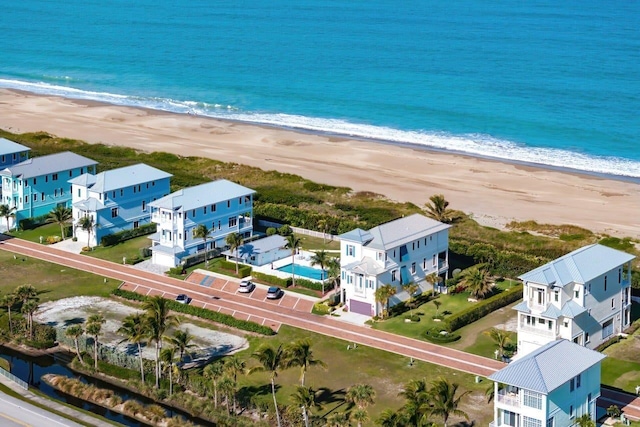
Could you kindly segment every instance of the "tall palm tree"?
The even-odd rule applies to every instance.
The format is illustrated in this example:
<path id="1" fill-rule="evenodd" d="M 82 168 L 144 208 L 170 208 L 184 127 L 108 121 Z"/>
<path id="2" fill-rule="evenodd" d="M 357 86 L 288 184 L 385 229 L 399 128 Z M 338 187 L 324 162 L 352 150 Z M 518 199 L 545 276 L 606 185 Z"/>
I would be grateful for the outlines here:
<path id="1" fill-rule="evenodd" d="M 402 285 L 403 289 L 404 290 L 408 293 L 409 297 L 407 304 L 410 308 L 412 308 L 415 300 L 415 296 L 414 294 L 418 291 L 419 287 L 416 282 L 409 282 L 409 283 Z"/>
<path id="2" fill-rule="evenodd" d="M 425 277 L 425 279 L 428 283 L 432 284 L 432 295 L 435 295 L 436 291 L 436 285 L 440 283 L 441 279 L 439 275 L 434 272 L 435 273 L 431 273 Z"/>
<path id="3" fill-rule="evenodd" d="M 301 241 L 298 237 L 297 238 L 293 232 L 285 237 L 286 241 L 285 247 L 291 251 L 292 259 L 292 286 L 295 286 L 295 255 L 297 250 L 301 245 Z"/>
<path id="4" fill-rule="evenodd" d="M 22 305 L 21 309 L 22 313 L 27 315 L 28 321 L 28 328 L 29 338 L 33 340 L 33 315 L 39 307 L 37 299 L 29 299 L 26 303 Z"/>
<path id="5" fill-rule="evenodd" d="M 326 369 L 327 365 L 322 361 L 315 358 L 311 349 L 311 341 L 307 339 L 301 339 L 286 347 L 285 351 L 286 365 L 287 368 L 292 367 L 301 367 L 301 386 L 305 387 L 305 376 L 309 367 L 318 366 Z"/>
<path id="6" fill-rule="evenodd" d="M 490 330 L 486 332 L 490 337 L 498 346 L 499 354 L 501 358 L 504 356 L 505 347 L 507 346 L 510 341 L 510 337 L 508 332 L 503 329 L 499 329 L 494 327 L 490 329 Z"/>
<path id="7" fill-rule="evenodd" d="M 90 248 L 91 237 L 95 229 L 96 225 L 94 217 L 91 215 L 85 215 L 78 220 L 76 227 L 80 227 L 84 231 L 87 233 L 87 247 Z"/>
<path id="8" fill-rule="evenodd" d="M 371 385 L 365 384 L 356 384 L 348 389 L 344 399 L 348 402 L 355 404 L 358 410 L 365 411 L 366 407 L 373 403 L 376 395 L 375 391 Z M 364 420 L 358 421 L 357 419 L 359 427 Z"/>
<path id="9" fill-rule="evenodd" d="M 466 270 L 463 274 L 462 279 L 459 283 L 469 291 L 472 297 L 481 299 L 488 295 L 492 292 L 494 285 L 491 281 L 488 271 L 480 267 L 475 266 Z"/>
<path id="10" fill-rule="evenodd" d="M 417 427 L 419 424 L 412 424 L 407 421 L 402 411 L 395 411 L 391 409 L 387 409 L 382 412 L 375 423 L 381 427 L 403 427 L 412 425 Z"/>
<path id="11" fill-rule="evenodd" d="M 204 240 L 205 252 L 205 266 L 209 266 L 208 255 L 208 246 L 207 242 L 210 236 L 211 230 L 204 224 L 199 224 L 195 229 L 193 235 L 196 238 L 201 238 Z"/>
<path id="12" fill-rule="evenodd" d="M 268 372 L 270 376 L 271 385 L 274 404 L 278 427 L 282 427 L 282 425 L 276 398 L 276 393 L 275 380 L 278 375 L 278 371 L 285 367 L 285 354 L 282 345 L 275 348 L 268 346 L 263 346 L 251 355 L 262 365 L 250 369 L 250 373 L 257 372 Z"/>
<path id="13" fill-rule="evenodd" d="M 59 224 L 60 227 L 62 240 L 66 239 L 65 238 L 65 226 L 72 218 L 72 209 L 67 207 L 63 205 L 57 205 L 48 215 L 46 222 L 51 223 Z"/>
<path id="14" fill-rule="evenodd" d="M 7 231 L 10 231 L 10 228 L 9 219 L 15 217 L 15 213 L 16 209 L 15 207 L 9 207 L 9 205 L 5 204 L 1 204 L 0 207 L 0 217 L 2 217 L 5 219 L 5 223 L 7 227 Z"/>
<path id="15" fill-rule="evenodd" d="M 176 351 L 176 347 L 166 347 L 161 350 L 160 355 L 160 362 L 165 365 L 167 370 L 169 374 L 169 396 L 171 396 L 173 391 L 173 375 L 175 371 L 174 368 L 176 368 L 175 361 Z"/>
<path id="16" fill-rule="evenodd" d="M 319 408 L 320 406 L 316 399 L 317 393 L 311 387 L 297 386 L 295 392 L 291 396 L 291 400 L 294 405 L 301 408 L 302 412 L 303 420 L 305 427 L 309 427 L 309 414 L 313 408 Z"/>
<path id="17" fill-rule="evenodd" d="M 438 221 L 445 223 L 450 223 L 452 220 L 452 211 L 448 209 L 449 203 L 442 194 L 436 194 L 429 198 L 430 202 L 425 205 L 426 212 L 429 217 Z"/>
<path id="18" fill-rule="evenodd" d="M 402 412 L 407 421 L 408 425 L 419 426 L 428 422 L 427 418 L 430 408 L 430 397 L 428 385 L 425 379 L 410 380 L 398 395 L 405 398 L 405 404 L 402 409 Z"/>
<path id="19" fill-rule="evenodd" d="M 218 402 L 218 380 L 223 377 L 224 371 L 224 365 L 220 361 L 216 361 L 207 365 L 203 370 L 204 377 L 212 382 L 214 390 L 214 406 L 217 410 Z"/>
<path id="20" fill-rule="evenodd" d="M 83 335 L 84 331 L 81 325 L 76 324 L 68 327 L 65 332 L 65 336 L 73 338 L 76 350 L 77 356 L 81 364 L 84 365 L 84 361 L 81 355 L 79 348 L 79 337 Z"/>
<path id="21" fill-rule="evenodd" d="M 35 298 L 37 295 L 37 290 L 32 285 L 28 284 L 26 285 L 22 285 L 17 287 L 14 292 L 17 297 L 22 303 L 23 305 L 27 303 L 31 299 Z"/>
<path id="22" fill-rule="evenodd" d="M 327 243 L 326 242 L 326 232 L 328 224 L 326 219 L 321 219 L 317 221 L 317 226 L 320 231 L 322 231 L 323 237 L 323 244 Z"/>
<path id="23" fill-rule="evenodd" d="M 355 421 L 356 421 L 358 427 L 361 427 L 363 423 L 367 422 L 370 418 L 366 410 L 361 408 L 357 408 L 351 412 L 349 418 L 354 420 Z"/>
<path id="24" fill-rule="evenodd" d="M 236 356 L 232 356 L 224 362 L 224 370 L 227 375 L 233 380 L 235 387 L 237 387 L 237 378 L 238 374 L 245 374 L 246 370 L 246 366 L 245 362 L 240 359 Z M 234 392 L 233 399 L 233 413 L 236 414 L 236 396 Z"/>
<path id="25" fill-rule="evenodd" d="M 443 378 L 439 378 L 433 382 L 430 389 L 431 401 L 432 406 L 429 412 L 433 415 L 441 417 L 443 419 L 444 427 L 447 427 L 448 419 L 452 415 L 463 417 L 469 421 L 469 418 L 467 414 L 458 408 L 463 397 L 471 392 L 467 391 L 458 395 L 457 396 L 458 384 L 449 382 Z"/>
<path id="26" fill-rule="evenodd" d="M 183 362 L 184 353 L 189 349 L 195 347 L 196 345 L 192 343 L 194 336 L 189 333 L 188 329 L 184 331 L 180 330 L 175 330 L 172 336 L 165 337 L 170 344 L 179 352 L 179 357 L 178 361 L 179 363 Z"/>
<path id="27" fill-rule="evenodd" d="M 390 298 L 395 295 L 397 291 L 396 287 L 390 284 L 385 285 L 381 286 L 375 291 L 375 298 L 376 302 L 380 303 L 384 308 L 382 318 L 384 318 L 388 315 L 389 309 Z"/>
<path id="28" fill-rule="evenodd" d="M 341 274 L 341 267 L 339 258 L 333 257 L 328 260 L 327 267 L 328 278 L 332 280 L 335 289 L 337 289 L 337 285 Z"/>
<path id="29" fill-rule="evenodd" d="M 7 308 L 8 317 L 10 334 L 11 335 L 13 334 L 11 310 L 16 303 L 20 301 L 20 298 L 14 293 L 3 295 L 1 305 Z"/>
<path id="30" fill-rule="evenodd" d="M 224 376 L 219 383 L 218 387 L 221 393 L 225 398 L 226 405 L 228 413 L 231 413 L 231 409 L 232 407 L 230 402 L 231 400 L 231 396 L 236 394 L 236 386 L 231 378 Z"/>
<path id="31" fill-rule="evenodd" d="M 341 427 L 350 426 L 349 421 L 347 413 L 343 412 L 334 412 L 326 417 L 325 427 Z"/>
<path id="32" fill-rule="evenodd" d="M 230 248 L 231 252 L 235 252 L 236 270 L 236 276 L 239 272 L 238 262 L 239 252 L 239 248 L 244 244 L 244 240 L 240 234 L 236 233 L 232 233 L 227 235 L 225 239 L 226 243 Z"/>
<path id="33" fill-rule="evenodd" d="M 94 343 L 94 369 L 98 371 L 98 340 L 102 329 L 102 325 L 104 324 L 106 320 L 103 315 L 99 314 L 90 315 L 87 321 L 85 329 L 87 333 L 93 337 Z"/>
<path id="34" fill-rule="evenodd" d="M 135 313 L 124 318 L 121 326 L 116 332 L 125 336 L 127 341 L 137 345 L 140 364 L 141 381 L 144 383 L 144 364 L 142 354 L 142 345 L 146 340 L 147 334 L 146 317 L 139 313 Z"/>
<path id="35" fill-rule="evenodd" d="M 321 270 L 322 292 L 323 297 L 324 295 L 324 280 L 325 268 L 329 262 L 330 256 L 325 250 L 321 250 L 314 253 L 310 260 L 312 266 L 320 265 Z"/>
<path id="36" fill-rule="evenodd" d="M 162 341 L 165 334 L 169 327 L 179 324 L 177 317 L 171 314 L 167 305 L 167 300 L 159 296 L 154 296 L 145 300 L 142 304 L 142 308 L 146 311 L 147 323 L 147 335 L 150 341 L 155 342 L 156 350 L 155 355 L 156 373 L 155 384 L 157 389 L 159 388 L 160 370 L 159 358 L 162 345 Z"/>

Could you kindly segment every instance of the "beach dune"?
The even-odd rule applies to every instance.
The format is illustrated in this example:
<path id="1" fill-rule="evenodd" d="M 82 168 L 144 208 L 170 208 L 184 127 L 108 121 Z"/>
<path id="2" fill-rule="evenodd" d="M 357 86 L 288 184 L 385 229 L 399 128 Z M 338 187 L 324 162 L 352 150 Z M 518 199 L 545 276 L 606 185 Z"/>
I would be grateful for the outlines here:
<path id="1" fill-rule="evenodd" d="M 534 220 L 540 223 L 571 224 L 610 235 L 640 238 L 640 184 L 632 181 L 563 171 L 409 147 L 297 131 L 207 118 L 48 96 L 3 89 L 0 93 L 0 128 L 17 133 L 43 131 L 59 136 L 112 145 L 121 145 L 147 151 L 164 151 L 180 155 L 209 157 L 220 161 L 241 163 L 265 169 L 297 174 L 317 182 L 349 187 L 354 190 L 375 192 L 394 200 L 423 206 L 432 194 L 443 193 L 453 208 L 470 213 L 479 223 L 500 228 L 512 220 Z"/>

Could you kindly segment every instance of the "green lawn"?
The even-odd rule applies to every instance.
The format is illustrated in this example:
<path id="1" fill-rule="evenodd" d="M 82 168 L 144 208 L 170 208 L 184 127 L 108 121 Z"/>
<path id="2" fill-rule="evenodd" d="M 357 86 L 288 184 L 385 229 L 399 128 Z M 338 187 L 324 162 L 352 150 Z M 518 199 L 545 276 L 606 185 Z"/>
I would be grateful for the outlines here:
<path id="1" fill-rule="evenodd" d="M 113 246 L 106 247 L 98 246 L 94 248 L 91 252 L 87 252 L 86 255 L 118 263 L 123 263 L 123 256 L 130 260 L 140 256 L 140 249 L 142 248 L 151 247 L 151 242 L 147 236 L 140 236 L 135 238 L 124 241 Z"/>
<path id="2" fill-rule="evenodd" d="M 60 225 L 51 223 L 53 224 L 46 224 L 31 230 L 14 230 L 7 234 L 9 234 L 18 238 L 30 241 L 37 243 L 40 243 L 40 238 L 41 236 L 46 243 L 46 238 L 50 236 L 61 236 Z M 68 233 L 65 237 L 69 237 Z"/>
<path id="3" fill-rule="evenodd" d="M 640 385 L 640 363 L 631 361 L 618 359 L 611 357 L 607 357 L 602 362 L 602 369 L 601 380 L 602 384 L 621 389 L 628 392 L 635 394 L 635 387 Z"/>
<path id="4" fill-rule="evenodd" d="M 335 256 L 339 256 L 340 244 L 338 240 L 333 240 L 333 241 L 326 239 L 298 234 L 296 235 L 301 241 L 301 245 L 302 249 L 307 250 L 317 251 L 322 249 L 330 251 L 335 251 Z"/>

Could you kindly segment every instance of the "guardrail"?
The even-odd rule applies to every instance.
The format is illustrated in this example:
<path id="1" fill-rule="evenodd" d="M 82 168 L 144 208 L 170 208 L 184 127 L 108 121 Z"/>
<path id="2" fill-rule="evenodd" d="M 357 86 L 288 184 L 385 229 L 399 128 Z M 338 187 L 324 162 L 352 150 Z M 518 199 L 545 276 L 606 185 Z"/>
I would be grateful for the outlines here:
<path id="1" fill-rule="evenodd" d="M 2 368 L 0 368 L 0 374 L 10 380 L 14 382 L 26 390 L 28 390 L 28 384 L 24 381 L 9 372 Z"/>

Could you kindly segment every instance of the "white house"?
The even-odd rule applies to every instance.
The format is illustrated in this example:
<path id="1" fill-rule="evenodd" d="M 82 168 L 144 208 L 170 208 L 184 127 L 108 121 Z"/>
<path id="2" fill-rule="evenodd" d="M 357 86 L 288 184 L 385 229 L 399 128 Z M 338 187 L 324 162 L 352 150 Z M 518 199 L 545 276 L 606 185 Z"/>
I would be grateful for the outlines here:
<path id="1" fill-rule="evenodd" d="M 378 315 L 383 309 L 375 300 L 375 292 L 380 286 L 391 284 L 397 288 L 397 294 L 390 300 L 390 305 L 409 298 L 408 292 L 402 291 L 402 285 L 414 282 L 421 286 L 421 290 L 429 289 L 431 285 L 426 284 L 425 277 L 432 273 L 446 276 L 448 271 L 448 231 L 450 226 L 418 214 L 414 214 L 375 227 L 368 231 L 355 229 L 339 236 L 341 248 L 341 275 L 342 299 L 350 311 L 371 316 Z"/>
<path id="2" fill-rule="evenodd" d="M 150 223 L 151 215 L 150 203 L 169 194 L 171 174 L 144 164 L 138 164 L 102 172 L 96 175 L 84 174 L 68 181 L 72 187 L 72 207 L 74 236 L 83 242 L 89 242 L 93 247 L 101 242 L 102 237 L 129 229 L 134 229 Z M 86 216 L 93 216 L 95 227 L 90 232 L 77 226 L 81 218 Z"/>
<path id="3" fill-rule="evenodd" d="M 157 223 L 157 232 L 150 237 L 152 241 L 152 257 L 153 263 L 169 267 L 174 267 L 180 264 L 183 258 L 204 250 L 205 244 L 203 239 L 194 237 L 195 229 L 201 224 L 211 230 L 207 242 L 209 249 L 226 248 L 226 236 L 232 233 L 238 233 L 244 237 L 252 236 L 253 229 L 253 195 L 256 191 L 226 180 L 219 180 L 179 190 L 149 204 L 152 210 L 152 221 Z"/>
<path id="4" fill-rule="evenodd" d="M 515 427 L 565 427 L 575 425 L 576 418 L 588 413 L 592 419 L 596 420 L 596 401 L 600 394 L 601 372 L 601 361 L 606 357 L 600 353 L 566 340 L 551 341 L 488 377 L 494 381 L 494 421 L 490 423 L 490 427 L 508 426 Z"/>
<path id="5" fill-rule="evenodd" d="M 523 301 L 513 308 L 518 311 L 518 358 L 549 342 L 558 339 L 566 339 L 593 349 L 609 338 L 629 327 L 631 320 L 631 263 L 635 256 L 601 245 L 596 244 L 583 247 L 518 277 L 523 281 Z"/>
<path id="6" fill-rule="evenodd" d="M 237 249 L 238 260 L 249 265 L 262 266 L 282 259 L 287 257 L 291 258 L 291 250 L 286 248 L 287 241 L 284 237 L 277 234 L 245 243 Z M 221 253 L 230 261 L 235 261 L 236 257 L 236 250 L 228 250 Z"/>

